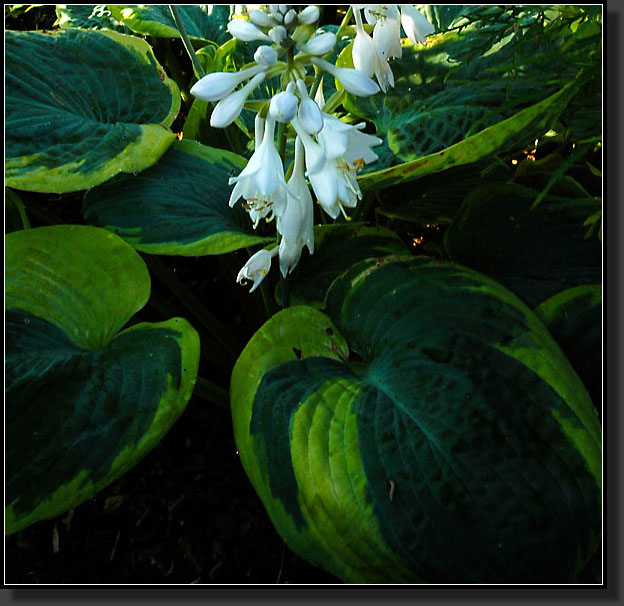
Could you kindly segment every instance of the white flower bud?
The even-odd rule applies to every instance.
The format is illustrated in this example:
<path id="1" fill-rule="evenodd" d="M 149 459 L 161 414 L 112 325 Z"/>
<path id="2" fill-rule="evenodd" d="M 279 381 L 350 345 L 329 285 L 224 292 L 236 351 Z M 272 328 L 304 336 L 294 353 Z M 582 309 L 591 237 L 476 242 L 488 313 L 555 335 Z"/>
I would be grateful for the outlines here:
<path id="1" fill-rule="evenodd" d="M 326 54 L 332 50 L 336 43 L 336 38 L 335 34 L 331 32 L 327 32 L 314 36 L 306 43 L 301 43 L 297 45 L 297 48 L 302 51 L 314 55 L 321 56 Z"/>
<path id="2" fill-rule="evenodd" d="M 379 92 L 380 88 L 372 79 L 355 69 L 349 68 L 342 68 L 335 66 L 324 60 L 314 57 L 311 62 L 321 68 L 333 75 L 342 85 L 347 91 L 357 96 L 364 97 L 370 96 Z"/>
<path id="3" fill-rule="evenodd" d="M 272 40 L 266 35 L 260 29 L 250 22 L 242 19 L 234 19 L 228 23 L 227 27 L 228 31 L 233 37 L 246 42 L 257 40 L 265 40 L 270 42 Z"/>
<path id="4" fill-rule="evenodd" d="M 280 14 L 281 13 L 284 14 L 290 9 L 290 5 L 278 5 Z"/>
<path id="5" fill-rule="evenodd" d="M 278 122 L 283 123 L 289 123 L 296 114 L 298 107 L 298 98 L 291 92 L 287 91 L 283 91 L 272 97 L 269 108 L 269 112 L 272 118 Z"/>
<path id="6" fill-rule="evenodd" d="M 307 25 L 312 24 L 318 21 L 320 14 L 319 6 L 311 5 L 301 11 L 298 16 L 299 22 Z"/>
<path id="7" fill-rule="evenodd" d="M 292 9 L 285 14 L 284 19 L 284 25 L 288 27 L 289 27 L 294 23 L 296 23 L 297 15 L 296 10 Z"/>
<path id="8" fill-rule="evenodd" d="M 271 13 L 275 13 L 279 12 L 279 5 L 268 5 L 268 8 Z"/>
<path id="9" fill-rule="evenodd" d="M 221 99 L 233 91 L 236 86 L 246 79 L 253 77 L 265 68 L 261 65 L 257 65 L 238 72 L 216 72 L 208 74 L 194 84 L 190 91 L 193 96 L 205 101 L 216 101 Z"/>
<path id="10" fill-rule="evenodd" d="M 237 118 L 242 110 L 245 102 L 253 90 L 263 81 L 266 76 L 266 72 L 261 72 L 255 76 L 241 89 L 232 93 L 225 97 L 216 105 L 211 114 L 210 125 L 216 128 L 225 128 Z"/>
<path id="11" fill-rule="evenodd" d="M 301 100 L 298 113 L 298 117 L 303 127 L 309 134 L 315 135 L 323 128 L 323 118 L 322 113 L 316 102 L 309 97 L 308 92 L 303 81 L 300 78 L 297 82 L 297 86 Z"/>
<path id="12" fill-rule="evenodd" d="M 277 60 L 277 52 L 274 48 L 270 46 L 262 45 L 257 48 L 254 54 L 254 60 L 259 64 L 266 66 L 270 66 L 275 64 Z"/>
<path id="13" fill-rule="evenodd" d="M 298 114 L 299 119 L 305 130 L 311 135 L 315 135 L 323 128 L 323 118 L 322 113 L 315 101 L 308 97 L 301 101 Z"/>
<path id="14" fill-rule="evenodd" d="M 281 44 L 283 40 L 287 37 L 287 31 L 282 25 L 278 25 L 269 30 L 269 35 L 271 40 L 277 44 Z"/>
<path id="15" fill-rule="evenodd" d="M 268 13 L 255 9 L 254 9 L 249 12 L 249 17 L 252 23 L 260 27 L 269 27 L 273 25 L 273 21 Z"/>

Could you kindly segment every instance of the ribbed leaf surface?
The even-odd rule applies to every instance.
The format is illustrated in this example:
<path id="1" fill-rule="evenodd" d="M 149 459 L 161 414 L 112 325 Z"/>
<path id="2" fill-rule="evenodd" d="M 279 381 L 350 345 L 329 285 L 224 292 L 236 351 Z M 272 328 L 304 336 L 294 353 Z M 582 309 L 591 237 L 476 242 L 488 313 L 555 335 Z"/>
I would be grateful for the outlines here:
<path id="1" fill-rule="evenodd" d="M 184 319 L 176 318 L 156 324 L 138 324 L 116 333 L 147 300 L 150 288 L 148 270 L 138 255 L 117 236 L 94 227 L 62 225 L 16 232 L 6 236 L 6 532 L 13 532 L 42 519 L 53 517 L 82 503 L 135 464 L 156 445 L 183 410 L 192 392 L 198 367 L 199 345 L 198 335 Z"/>
<path id="2" fill-rule="evenodd" d="M 154 163 L 174 140 L 175 136 L 169 129 L 179 110 L 180 98 L 177 87 L 158 65 L 148 44 L 143 40 L 107 30 L 97 31 L 64 29 L 47 33 L 6 31 L 5 40 L 6 61 L 5 174 L 7 185 L 23 190 L 60 193 L 88 188 L 103 182 L 120 172 L 140 171 Z"/>
<path id="3" fill-rule="evenodd" d="M 245 159 L 231 152 L 202 145 L 196 142 L 183 140 L 175 143 L 155 165 L 136 176 L 122 175 L 99 187 L 88 191 L 84 199 L 84 217 L 88 223 L 112 230 L 138 250 L 154 254 L 198 255 L 219 254 L 271 240 L 254 232 L 249 216 L 243 209 L 240 201 L 231 209 L 228 204 L 232 186 L 228 185 L 228 177 L 239 174 L 246 164 Z"/>
<path id="4" fill-rule="evenodd" d="M 257 332 L 237 361 L 232 377 L 231 396 L 235 435 L 242 462 L 279 532 L 293 550 L 348 582 L 525 583 L 572 582 L 596 549 L 600 526 L 600 426 L 586 391 L 562 352 L 536 316 L 504 287 L 466 268 L 429 259 L 389 258 L 359 263 L 334 282 L 327 296 L 328 317 L 308 307 L 292 307 L 277 314 Z"/>

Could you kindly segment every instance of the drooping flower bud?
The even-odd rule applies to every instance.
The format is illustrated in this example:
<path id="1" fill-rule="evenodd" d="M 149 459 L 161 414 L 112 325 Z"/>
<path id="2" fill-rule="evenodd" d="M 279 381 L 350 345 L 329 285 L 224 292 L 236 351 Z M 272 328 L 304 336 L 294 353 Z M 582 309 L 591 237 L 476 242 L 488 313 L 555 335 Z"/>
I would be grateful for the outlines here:
<path id="1" fill-rule="evenodd" d="M 208 74 L 194 84 L 190 91 L 193 96 L 205 101 L 216 101 L 221 99 L 233 91 L 235 87 L 243 81 L 254 76 L 265 69 L 263 65 L 257 65 L 238 72 L 216 72 Z"/>
<path id="2" fill-rule="evenodd" d="M 347 91 L 357 96 L 366 97 L 378 93 L 380 90 L 379 86 L 369 77 L 355 69 L 349 68 L 342 68 L 335 66 L 328 62 L 319 58 L 313 57 L 311 62 L 321 68 L 333 75 L 342 85 Z"/>
<path id="3" fill-rule="evenodd" d="M 272 41 L 268 36 L 252 23 L 243 19 L 234 19 L 229 22 L 227 26 L 228 31 L 233 37 L 246 42 L 258 40 Z"/>
<path id="4" fill-rule="evenodd" d="M 254 9 L 249 12 L 249 17 L 252 23 L 260 27 L 269 27 L 273 25 L 273 22 L 269 14 L 266 13 L 266 12 Z"/>
<path id="5" fill-rule="evenodd" d="M 331 32 L 327 32 L 314 36 L 306 43 L 300 43 L 296 46 L 299 50 L 313 55 L 320 56 L 325 55 L 333 49 L 336 43 L 336 38 L 335 34 Z"/>
<path id="6" fill-rule="evenodd" d="M 272 97 L 269 108 L 269 112 L 272 118 L 278 122 L 283 123 L 289 123 L 296 114 L 297 112 L 299 100 L 292 92 L 295 86 L 293 82 L 290 82 L 286 90 L 279 93 Z"/>
<path id="7" fill-rule="evenodd" d="M 318 6 L 310 5 L 301 11 L 298 16 L 299 22 L 307 25 L 315 23 L 319 19 L 320 13 Z"/>
<path id="8" fill-rule="evenodd" d="M 266 72 L 262 72 L 253 77 L 243 88 L 228 95 L 222 99 L 215 107 L 211 115 L 210 122 L 211 126 L 218 128 L 224 128 L 233 122 L 239 115 L 243 108 L 245 102 L 253 90 L 263 81 L 266 76 Z"/>
<path id="9" fill-rule="evenodd" d="M 262 45 L 257 48 L 254 54 L 254 59 L 257 63 L 262 65 L 269 66 L 274 65 L 276 62 L 278 57 L 277 52 L 274 48 L 270 46 Z"/>
<path id="10" fill-rule="evenodd" d="M 298 78 L 297 85 L 301 101 L 299 108 L 298 115 L 300 121 L 303 127 L 309 134 L 315 135 L 323 128 L 323 118 L 322 113 L 316 102 L 309 97 L 308 92 L 303 81 Z"/>

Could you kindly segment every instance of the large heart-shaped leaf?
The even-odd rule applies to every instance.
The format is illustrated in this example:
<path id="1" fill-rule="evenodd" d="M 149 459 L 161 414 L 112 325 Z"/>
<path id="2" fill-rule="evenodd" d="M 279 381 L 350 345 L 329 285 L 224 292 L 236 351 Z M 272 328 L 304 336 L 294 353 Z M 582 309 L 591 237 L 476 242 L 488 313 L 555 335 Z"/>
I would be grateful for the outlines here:
<path id="1" fill-rule="evenodd" d="M 134 172 L 142 170 L 154 163 L 176 138 L 169 128 L 178 113 L 181 99 L 176 84 L 168 78 L 156 61 L 149 45 L 143 40 L 108 30 L 96 31 L 64 29 L 45 33 L 7 31 L 5 37 L 6 64 L 5 171 L 6 185 L 31 191 L 60 193 L 88 188 L 103 182 L 120 172 Z"/>
<path id="2" fill-rule="evenodd" d="M 557 341 L 585 384 L 596 407 L 600 414 L 602 407 L 602 284 L 577 286 L 563 291 L 551 297 L 538 306 L 535 311 Z"/>
<path id="3" fill-rule="evenodd" d="M 146 265 L 135 251 L 114 234 L 94 227 L 62 225 L 15 232 L 6 236 L 6 414 L 6 532 L 13 532 L 42 519 L 50 518 L 78 505 L 133 466 L 156 445 L 183 410 L 192 393 L 198 368 L 199 342 L 197 333 L 184 319 L 176 318 L 155 324 L 139 323 L 118 332 L 146 302 L 151 289 Z"/>
<path id="4" fill-rule="evenodd" d="M 586 227 L 581 223 L 588 214 L 588 203 L 600 206 L 600 200 L 555 197 L 546 199 L 534 208 L 530 208 L 540 192 L 514 184 L 491 183 L 477 187 L 467 196 L 458 214 L 445 233 L 445 247 L 451 259 L 480 271 L 498 280 L 513 291 L 530 306 L 534 307 L 552 295 L 570 286 L 601 282 L 601 246 L 599 241 L 585 239 Z M 578 219 L 578 208 L 585 212 Z"/>
<path id="5" fill-rule="evenodd" d="M 252 338 L 234 367 L 230 390 L 235 437 L 243 465 L 280 534 L 294 551 L 348 582 L 527 583 L 572 582 L 596 549 L 601 525 L 600 425 L 585 388 L 554 340 L 537 317 L 508 290 L 488 278 L 461 266 L 418 258 L 389 258 L 360 262 L 334 282 L 326 298 L 329 317 L 310 307 L 291 307 L 273 316 Z"/>
<path id="6" fill-rule="evenodd" d="M 184 255 L 194 256 L 224 253 L 275 239 L 261 236 L 253 230 L 249 217 L 240 203 L 230 209 L 228 202 L 232 187 L 227 183 L 231 174 L 238 174 L 246 164 L 245 159 L 231 152 L 205 146 L 193 141 L 175 142 L 158 163 L 137 176 L 121 175 L 107 183 L 86 193 L 84 201 L 84 218 L 89 223 L 112 230 L 138 250 L 153 254 Z"/>
<path id="7" fill-rule="evenodd" d="M 168 4 L 160 5 L 112 5 L 108 7 L 115 18 L 136 33 L 165 38 L 179 38 L 180 34 Z M 190 38 L 204 43 L 210 41 L 221 44 L 231 38 L 227 30 L 227 25 L 231 10 L 231 5 L 178 5 L 179 13 L 186 31 Z"/>

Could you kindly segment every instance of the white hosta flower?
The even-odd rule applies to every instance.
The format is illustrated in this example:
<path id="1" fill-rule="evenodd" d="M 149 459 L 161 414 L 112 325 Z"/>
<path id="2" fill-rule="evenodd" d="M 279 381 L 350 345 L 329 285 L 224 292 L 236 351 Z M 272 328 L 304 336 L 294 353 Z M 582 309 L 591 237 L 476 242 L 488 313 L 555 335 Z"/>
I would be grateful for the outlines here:
<path id="1" fill-rule="evenodd" d="M 286 209 L 282 216 L 277 218 L 277 229 L 281 236 L 279 248 L 279 261 L 281 273 L 284 277 L 295 268 L 300 258 L 303 247 L 306 245 L 311 255 L 314 251 L 313 214 L 313 201 L 304 174 L 304 146 L 298 137 L 295 142 L 295 159 L 293 173 L 288 182 L 289 187 L 297 196 L 288 195 Z"/>
<path id="2" fill-rule="evenodd" d="M 378 93 L 380 89 L 378 85 L 369 77 L 355 69 L 337 67 L 317 57 L 312 57 L 311 62 L 334 76 L 342 85 L 347 91 L 357 96 L 366 97 Z"/>
<path id="3" fill-rule="evenodd" d="M 210 119 L 211 126 L 218 128 L 224 128 L 236 120 L 243 108 L 248 97 L 255 88 L 263 81 L 266 76 L 266 72 L 260 72 L 249 81 L 243 88 L 228 95 L 219 101 L 213 110 Z"/>
<path id="4" fill-rule="evenodd" d="M 305 84 L 302 79 L 298 79 L 296 84 L 299 94 L 301 100 L 298 113 L 298 117 L 305 130 L 311 135 L 315 135 L 320 131 L 323 126 L 323 115 L 317 103 L 309 97 Z"/>
<path id="5" fill-rule="evenodd" d="M 244 207 L 249 213 L 255 229 L 262 218 L 269 216 L 270 221 L 274 215 L 280 216 L 284 212 L 286 205 L 288 187 L 284 179 L 284 173 L 282 161 L 275 147 L 274 137 L 275 121 L 268 116 L 261 142 L 257 147 L 247 165 L 238 177 L 229 178 L 229 185 L 236 184 L 228 201 L 231 208 L 242 196 L 245 200 Z M 256 134 L 261 131 L 262 118 L 256 117 Z"/>
<path id="6" fill-rule="evenodd" d="M 283 123 L 289 123 L 296 114 L 298 109 L 299 101 L 297 97 L 293 93 L 295 86 L 295 82 L 290 82 L 285 90 L 272 97 L 269 108 L 269 112 L 272 118 L 278 122 Z"/>
<path id="7" fill-rule="evenodd" d="M 297 49 L 306 53 L 317 56 L 323 56 L 332 50 L 336 43 L 336 35 L 331 32 L 314 35 L 307 43 L 301 43 L 297 44 Z"/>
<path id="8" fill-rule="evenodd" d="M 391 69 L 385 58 L 381 56 L 373 40 L 364 29 L 359 9 L 354 12 L 356 23 L 356 35 L 352 49 L 352 56 L 355 69 L 363 73 L 369 77 L 375 76 L 382 91 L 385 93 L 389 87 L 394 87 L 394 77 Z"/>
<path id="9" fill-rule="evenodd" d="M 255 253 L 240 270 L 237 276 L 236 282 L 242 284 L 250 280 L 254 282 L 249 292 L 253 292 L 267 275 L 270 270 L 272 258 L 278 253 L 278 249 L 275 248 L 270 251 L 263 249 Z"/>
<path id="10" fill-rule="evenodd" d="M 216 72 L 208 74 L 194 84 L 190 91 L 193 96 L 205 101 L 216 101 L 221 99 L 230 93 L 243 81 L 254 76 L 263 71 L 265 67 L 261 65 L 256 65 L 249 68 L 236 72 Z"/>
<path id="11" fill-rule="evenodd" d="M 348 219 L 343 207 L 355 207 L 362 194 L 355 177 L 356 170 L 348 165 L 340 158 L 330 158 L 324 153 L 324 149 L 306 133 L 300 122 L 296 118 L 291 122 L 305 147 L 306 175 L 309 179 L 315 194 L 320 205 L 331 218 L 336 219 L 341 212 Z"/>
<path id="12" fill-rule="evenodd" d="M 433 33 L 435 30 L 432 24 L 412 5 L 401 5 L 401 23 L 408 38 L 415 44 L 418 42 L 425 42 L 427 36 Z"/>
<path id="13" fill-rule="evenodd" d="M 324 113 L 324 126 L 318 136 L 318 140 L 328 158 L 337 158 L 341 157 L 356 170 L 362 169 L 365 164 L 370 164 L 379 158 L 371 148 L 381 144 L 382 140 L 376 136 L 361 132 L 365 126 L 364 122 L 354 125 L 347 124 L 331 115 Z"/>
<path id="14" fill-rule="evenodd" d="M 261 65 L 268 66 L 274 65 L 277 61 L 278 56 L 277 52 L 274 48 L 270 46 L 262 45 L 257 48 L 254 54 L 254 59 L 257 63 Z"/>
<path id="15" fill-rule="evenodd" d="M 373 33 L 373 41 L 380 57 L 385 60 L 391 58 L 399 58 L 402 56 L 401 35 L 400 31 L 401 25 L 399 19 L 399 12 L 396 5 L 385 5 L 383 13 L 378 14 Z"/>
<path id="16" fill-rule="evenodd" d="M 313 5 L 308 6 L 299 13 L 298 18 L 299 22 L 303 24 L 309 25 L 314 23 L 319 20 L 320 15 L 320 11 L 318 6 Z"/>

